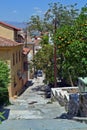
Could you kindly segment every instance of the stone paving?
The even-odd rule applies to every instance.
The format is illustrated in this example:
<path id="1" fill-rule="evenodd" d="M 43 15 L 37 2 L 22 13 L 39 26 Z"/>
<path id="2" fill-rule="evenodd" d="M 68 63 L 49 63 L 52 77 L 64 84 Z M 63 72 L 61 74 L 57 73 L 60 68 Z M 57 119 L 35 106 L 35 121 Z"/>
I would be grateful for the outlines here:
<path id="1" fill-rule="evenodd" d="M 53 101 L 50 99 L 46 99 L 43 91 L 39 91 L 39 88 L 44 85 L 42 81 L 43 81 L 43 77 L 39 77 L 38 79 L 33 79 L 33 82 L 34 84 L 26 89 L 26 91 L 16 99 L 15 100 L 11 100 L 12 104 L 7 107 L 5 107 L 5 110 L 7 110 L 7 120 L 3 121 L 1 125 L 0 126 L 0 130 L 87 130 L 87 126 L 84 122 L 82 123 L 71 120 L 63 119 L 54 119 L 59 116 L 63 113 L 65 113 L 65 109 L 59 105 L 57 101 Z"/>
<path id="2" fill-rule="evenodd" d="M 15 100 L 11 100 L 11 103 L 14 104 L 7 107 L 6 108 L 6 109 L 10 109 L 10 110 L 9 114 L 8 119 L 12 120 L 10 119 L 41 119 L 45 118 L 48 119 L 48 118 L 52 119 L 61 114 L 63 113 L 61 112 L 65 112 L 64 108 L 59 106 L 58 102 L 57 101 L 53 101 L 50 99 L 46 99 L 44 95 L 44 92 L 43 91 L 39 91 L 40 86 L 44 87 L 42 86 L 44 85 L 42 81 L 43 81 L 41 77 L 40 76 L 37 80 L 33 79 L 34 84 L 27 89 L 23 94 L 16 99 Z"/>

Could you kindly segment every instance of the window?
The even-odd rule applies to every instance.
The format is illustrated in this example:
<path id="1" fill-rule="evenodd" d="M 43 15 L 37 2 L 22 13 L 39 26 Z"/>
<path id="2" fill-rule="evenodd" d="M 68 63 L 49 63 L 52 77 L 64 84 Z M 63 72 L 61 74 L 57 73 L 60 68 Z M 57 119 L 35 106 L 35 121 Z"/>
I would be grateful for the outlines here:
<path id="1" fill-rule="evenodd" d="M 19 62 L 20 60 L 20 50 L 19 52 Z"/>
<path id="2" fill-rule="evenodd" d="M 24 68 L 23 66 L 24 70 L 24 71 L 28 71 L 28 63 L 26 62 L 24 62 Z"/>
<path id="3" fill-rule="evenodd" d="M 16 53 L 16 64 L 18 62 L 17 51 Z"/>
<path id="4" fill-rule="evenodd" d="M 18 39 L 18 36 L 17 31 L 14 31 L 14 39 L 17 43 Z"/>
<path id="5" fill-rule="evenodd" d="M 15 64 L 15 54 L 13 52 L 13 67 Z"/>
<path id="6" fill-rule="evenodd" d="M 16 87 L 17 84 L 14 76 L 14 85 L 13 83 L 14 87 Z"/>

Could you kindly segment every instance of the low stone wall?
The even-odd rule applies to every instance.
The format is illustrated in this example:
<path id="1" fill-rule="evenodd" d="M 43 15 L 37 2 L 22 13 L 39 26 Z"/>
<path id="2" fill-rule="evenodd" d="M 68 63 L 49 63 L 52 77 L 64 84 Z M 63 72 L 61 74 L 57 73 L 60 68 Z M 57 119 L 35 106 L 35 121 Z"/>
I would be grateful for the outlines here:
<path id="1" fill-rule="evenodd" d="M 68 112 L 74 116 L 81 117 L 87 117 L 87 93 L 80 93 L 77 95 L 76 96 L 78 96 L 76 100 L 75 93 L 74 95 L 73 93 L 74 96 L 73 97 L 69 99 L 68 108 Z"/>
<path id="2" fill-rule="evenodd" d="M 87 93 L 79 93 L 79 91 L 78 87 L 64 87 L 62 88 L 53 88 L 51 89 L 52 93 L 52 97 L 53 97 L 58 101 L 61 106 L 65 106 L 65 109 L 69 115 L 72 115 L 72 117 L 76 117 L 74 116 L 81 117 L 87 117 Z"/>
<path id="3" fill-rule="evenodd" d="M 79 88 L 77 87 L 63 87 L 59 88 L 51 88 L 52 97 L 53 95 L 57 100 L 58 98 L 58 96 L 62 96 L 64 99 L 66 97 L 68 101 L 69 99 L 69 94 L 74 93 L 78 93 L 79 92 Z"/>
<path id="4" fill-rule="evenodd" d="M 79 99 L 79 112 L 81 117 L 87 117 L 87 93 L 82 93 L 84 94 L 80 94 Z"/>

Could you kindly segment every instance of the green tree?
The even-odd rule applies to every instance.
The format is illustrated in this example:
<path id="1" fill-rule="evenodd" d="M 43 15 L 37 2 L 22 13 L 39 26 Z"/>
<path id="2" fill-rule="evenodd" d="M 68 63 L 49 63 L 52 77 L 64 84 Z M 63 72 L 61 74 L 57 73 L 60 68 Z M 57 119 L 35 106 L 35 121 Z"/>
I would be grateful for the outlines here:
<path id="1" fill-rule="evenodd" d="M 0 61 L 0 87 L 7 87 L 7 86 L 9 82 L 9 70 L 7 65 L 4 61 Z"/>
<path id="2" fill-rule="evenodd" d="M 57 54 L 58 61 L 57 66 L 58 72 L 58 76 L 62 75 L 63 77 L 73 85 L 78 77 L 79 76 L 86 76 L 86 73 L 84 72 L 84 68 L 86 68 L 86 52 L 84 53 L 85 48 L 87 43 L 87 8 L 86 6 L 81 9 L 81 13 L 80 11 L 78 15 L 78 11 L 75 6 L 76 6 L 76 4 L 68 6 L 63 6 L 62 4 L 58 3 L 50 3 L 49 6 L 49 8 L 46 13 L 44 17 L 44 23 L 43 21 L 44 29 L 52 32 L 53 34 L 54 32 L 54 27 L 53 22 L 56 22 L 56 26 L 58 29 L 56 35 L 54 33 L 53 41 L 54 39 L 54 43 L 56 43 L 57 49 L 58 47 Z M 46 64 L 43 64 L 42 61 L 45 61 L 45 58 L 47 58 L 47 54 L 45 51 L 41 50 L 37 53 L 36 57 L 36 61 L 33 63 L 36 63 L 37 68 L 41 68 L 45 70 L 46 74 L 47 75 L 49 74 L 46 71 L 49 70 L 47 66 L 46 68 L 44 67 L 48 65 L 50 69 L 50 65 L 49 62 L 52 61 L 48 58 L 49 60 L 46 59 L 47 63 L 46 61 Z M 47 39 L 45 38 L 47 37 L 43 37 L 42 44 L 46 44 Z M 81 63 L 77 63 L 78 59 L 81 59 Z M 81 66 L 81 70 L 77 69 Z M 41 52 L 45 52 L 46 56 L 43 55 L 45 54 Z M 53 65 L 53 63 L 51 66 L 52 69 Z M 81 54 L 82 52 L 83 56 L 79 54 Z M 84 64 L 83 66 L 83 62 L 84 60 Z M 43 49 L 45 47 L 44 45 Z M 73 53 L 72 51 L 73 49 Z M 53 59 L 52 57 L 51 59 Z M 71 62 L 72 60 L 72 64 Z M 50 74 L 50 71 L 49 72 Z"/>
<path id="3" fill-rule="evenodd" d="M 30 22 L 28 23 L 29 27 L 28 26 L 29 32 L 31 32 L 37 30 L 40 32 L 42 32 L 51 31 L 53 34 L 54 26 L 55 25 L 53 25 L 55 21 L 56 18 L 57 28 L 58 26 L 58 28 L 62 26 L 63 25 L 72 25 L 74 20 L 75 20 L 78 15 L 78 11 L 79 11 L 76 7 L 77 4 L 72 5 L 68 6 L 65 6 L 58 2 L 57 3 L 53 2 L 55 3 L 51 3 L 47 4 L 49 5 L 49 8 L 44 15 L 43 18 L 39 18 L 41 17 L 37 15 L 35 16 L 31 16 L 30 20 L 29 20 Z"/>
<path id="4" fill-rule="evenodd" d="M 32 33 L 33 32 L 37 31 L 42 32 L 43 30 L 43 22 L 40 17 L 41 16 L 35 15 L 37 16 L 31 16 L 31 17 L 28 23 L 28 29 L 30 33 L 31 35 Z"/>
<path id="5" fill-rule="evenodd" d="M 8 102 L 8 91 L 7 87 L 10 80 L 9 75 L 9 70 L 7 65 L 4 61 L 0 61 L 0 105 L 2 105 L 7 102 Z"/>
<path id="6" fill-rule="evenodd" d="M 51 84 L 54 80 L 54 76 L 52 75 L 54 75 L 53 64 L 53 46 L 49 44 L 44 44 L 46 45 L 43 45 L 42 49 L 38 51 L 34 57 L 33 63 L 35 68 L 37 69 L 35 70 L 42 69 L 46 76 L 46 81 L 51 82 Z"/>
<path id="7" fill-rule="evenodd" d="M 87 45 L 87 24 L 86 7 L 84 7 L 84 9 L 83 7 L 79 16 L 76 20 L 74 25 L 72 26 L 66 26 L 66 25 L 62 27 L 58 30 L 57 31 L 56 35 L 55 40 L 57 44 L 59 54 L 61 54 L 63 58 L 61 63 L 62 69 L 62 76 L 70 82 L 72 86 L 74 85 L 76 80 L 77 80 L 77 78 L 81 76 L 83 77 L 87 76 L 87 57 L 86 59 L 87 55 L 86 51 Z"/>
<path id="8" fill-rule="evenodd" d="M 49 4 L 49 8 L 45 14 L 44 19 L 45 23 L 48 24 L 48 29 L 52 31 L 53 32 L 54 27 L 52 26 L 55 21 L 54 20 L 56 19 L 57 26 L 58 28 L 64 25 L 73 25 L 74 18 L 75 20 L 78 15 L 78 9 L 76 9 L 76 6 L 77 4 L 72 5 L 68 6 L 64 6 L 60 3 L 59 2 L 57 3 L 51 3 Z"/>
<path id="9" fill-rule="evenodd" d="M 40 43 L 42 46 L 42 47 L 47 44 L 49 44 L 49 36 L 48 35 L 44 35 L 43 34 L 42 39 Z"/>

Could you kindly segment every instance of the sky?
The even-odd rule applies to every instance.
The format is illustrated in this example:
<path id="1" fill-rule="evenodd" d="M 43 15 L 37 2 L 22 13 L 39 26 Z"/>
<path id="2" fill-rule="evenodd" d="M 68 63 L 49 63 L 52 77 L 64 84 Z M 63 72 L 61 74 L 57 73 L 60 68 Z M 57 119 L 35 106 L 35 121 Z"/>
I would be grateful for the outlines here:
<path id="1" fill-rule="evenodd" d="M 70 5 L 76 3 L 78 4 L 77 8 L 79 8 L 79 9 L 84 6 L 87 2 L 87 0 L 0 0 L 0 21 L 11 21 L 24 22 L 28 22 L 30 17 L 33 15 L 38 15 L 43 16 L 43 15 L 47 10 L 49 7 L 48 3 L 49 4 L 50 3 L 59 2 L 64 5 Z"/>

